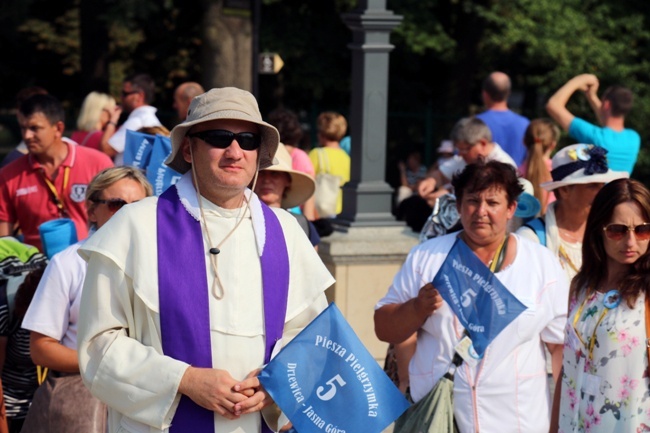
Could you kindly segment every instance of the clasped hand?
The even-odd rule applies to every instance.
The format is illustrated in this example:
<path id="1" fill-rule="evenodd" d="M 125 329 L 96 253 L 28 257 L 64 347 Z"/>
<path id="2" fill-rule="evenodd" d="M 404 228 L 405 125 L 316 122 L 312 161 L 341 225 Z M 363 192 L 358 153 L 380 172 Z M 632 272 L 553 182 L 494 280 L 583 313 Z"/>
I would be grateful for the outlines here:
<path id="1" fill-rule="evenodd" d="M 224 417 L 231 420 L 236 419 L 245 414 L 256 412 L 273 403 L 271 398 L 261 385 L 258 378 L 259 370 L 252 371 L 243 381 L 236 381 L 226 370 L 188 367 L 181 381 L 179 392 L 187 396 L 200 406 L 215 412 Z"/>

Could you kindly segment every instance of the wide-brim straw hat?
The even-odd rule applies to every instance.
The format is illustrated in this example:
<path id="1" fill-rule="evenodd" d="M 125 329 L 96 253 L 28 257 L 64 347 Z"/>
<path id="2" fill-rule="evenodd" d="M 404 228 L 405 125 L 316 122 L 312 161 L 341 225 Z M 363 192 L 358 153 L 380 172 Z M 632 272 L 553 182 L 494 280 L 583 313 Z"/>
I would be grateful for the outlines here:
<path id="1" fill-rule="evenodd" d="M 274 163 L 273 157 L 276 152 L 279 141 L 279 134 L 276 128 L 263 121 L 255 97 L 247 91 L 231 87 L 213 89 L 196 97 L 191 101 L 188 111 L 186 120 L 172 129 L 171 136 L 172 150 L 165 162 L 168 166 L 180 173 L 185 173 L 190 170 L 191 164 L 185 161 L 180 150 L 182 142 L 188 131 L 195 125 L 209 121 L 222 119 L 246 121 L 258 125 L 261 136 L 261 145 L 258 151 L 260 169 L 268 167 Z"/>
<path id="2" fill-rule="evenodd" d="M 623 172 L 613 171 L 609 169 L 606 157 L 608 151 L 601 147 L 590 144 L 575 144 L 563 148 L 555 154 L 552 160 L 552 168 L 551 175 L 553 180 L 548 182 L 542 183 L 540 186 L 549 191 L 565 186 L 578 184 L 599 183 L 607 183 L 617 179 L 630 177 L 627 172 Z"/>
<path id="3" fill-rule="evenodd" d="M 287 209 L 301 205 L 313 195 L 315 190 L 315 182 L 313 178 L 306 173 L 294 170 L 292 167 L 292 158 L 285 146 L 280 142 L 275 156 L 277 164 L 269 167 L 264 170 L 277 171 L 287 173 L 291 178 L 291 185 L 285 190 L 281 204 L 282 208 Z"/>

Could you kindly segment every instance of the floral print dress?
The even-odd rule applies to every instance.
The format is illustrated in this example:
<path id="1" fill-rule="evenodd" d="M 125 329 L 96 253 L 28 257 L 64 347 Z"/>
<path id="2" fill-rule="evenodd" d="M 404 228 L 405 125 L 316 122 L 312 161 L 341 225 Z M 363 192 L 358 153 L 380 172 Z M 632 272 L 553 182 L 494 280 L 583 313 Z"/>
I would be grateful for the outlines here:
<path id="1" fill-rule="evenodd" d="M 629 432 L 633 433 L 650 432 L 650 394 L 647 374 L 648 358 L 645 344 L 646 336 L 644 294 L 639 296 L 632 310 L 623 299 L 617 307 L 609 309 L 604 306 L 605 294 L 596 292 L 572 301 L 567 323 L 563 357 L 563 368 L 559 426 L 559 433 L 580 432 Z"/>

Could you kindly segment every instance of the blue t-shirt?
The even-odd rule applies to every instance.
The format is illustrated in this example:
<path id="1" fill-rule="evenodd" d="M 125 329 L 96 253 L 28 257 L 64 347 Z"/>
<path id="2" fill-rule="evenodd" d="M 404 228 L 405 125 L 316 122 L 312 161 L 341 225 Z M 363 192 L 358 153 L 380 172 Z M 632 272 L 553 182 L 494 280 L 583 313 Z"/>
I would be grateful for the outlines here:
<path id="1" fill-rule="evenodd" d="M 638 154 L 640 147 L 640 136 L 635 130 L 627 129 L 618 132 L 608 127 L 600 127 L 592 124 L 580 118 L 575 117 L 569 127 L 569 135 L 581 143 L 598 145 L 608 150 L 607 157 L 609 168 L 615 171 L 625 171 L 631 174 L 637 159 Z"/>
<path id="2" fill-rule="evenodd" d="M 490 129 L 492 133 L 493 142 L 497 143 L 515 162 L 517 166 L 521 165 L 525 159 L 526 153 L 526 148 L 523 142 L 525 132 L 530 122 L 527 118 L 509 110 L 504 111 L 488 110 L 475 116 L 485 122 Z"/>

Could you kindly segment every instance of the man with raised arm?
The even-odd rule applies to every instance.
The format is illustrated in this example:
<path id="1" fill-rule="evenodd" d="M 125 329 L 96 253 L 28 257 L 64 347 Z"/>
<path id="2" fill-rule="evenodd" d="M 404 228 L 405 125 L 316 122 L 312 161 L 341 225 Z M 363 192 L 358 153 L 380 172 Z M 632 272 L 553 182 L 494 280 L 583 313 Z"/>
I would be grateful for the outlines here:
<path id="1" fill-rule="evenodd" d="M 549 100 L 546 106 L 547 113 L 572 137 L 580 143 L 594 144 L 608 150 L 607 159 L 610 168 L 615 171 L 624 171 L 631 174 L 637 159 L 640 147 L 640 135 L 632 129 L 625 128 L 625 118 L 632 108 L 633 102 L 633 94 L 630 89 L 617 85 L 609 87 L 602 93 L 602 99 L 598 97 L 599 81 L 594 74 L 582 74 L 574 77 L 562 86 Z M 599 126 L 577 117 L 568 110 L 566 106 L 571 96 L 578 90 L 583 92 L 596 116 Z"/>

